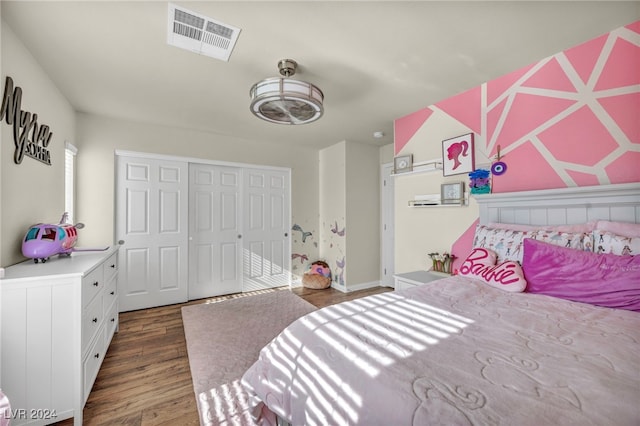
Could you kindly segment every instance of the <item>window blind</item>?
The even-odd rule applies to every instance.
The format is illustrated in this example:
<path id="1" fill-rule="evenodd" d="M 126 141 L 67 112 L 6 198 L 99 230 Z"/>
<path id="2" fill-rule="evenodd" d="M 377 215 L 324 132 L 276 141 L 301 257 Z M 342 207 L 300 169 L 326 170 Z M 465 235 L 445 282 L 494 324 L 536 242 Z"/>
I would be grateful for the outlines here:
<path id="1" fill-rule="evenodd" d="M 75 161 L 77 153 L 77 148 L 67 141 L 65 144 L 65 210 L 68 214 L 68 219 L 69 223 L 74 223 L 75 217 L 75 165 L 76 167 Z"/>

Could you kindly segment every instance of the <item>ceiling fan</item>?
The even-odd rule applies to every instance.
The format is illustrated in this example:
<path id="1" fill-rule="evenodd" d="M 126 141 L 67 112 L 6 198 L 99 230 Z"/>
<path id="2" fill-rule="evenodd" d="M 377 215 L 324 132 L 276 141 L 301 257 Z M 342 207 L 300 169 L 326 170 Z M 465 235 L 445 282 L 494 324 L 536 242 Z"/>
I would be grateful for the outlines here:
<path id="1" fill-rule="evenodd" d="M 278 62 L 278 69 L 283 78 L 268 78 L 253 85 L 250 91 L 251 103 L 250 108 L 253 114 L 266 121 L 281 124 L 297 125 L 310 123 L 319 119 L 324 114 L 323 104 L 324 96 L 321 90 L 313 84 L 307 82 L 288 78 L 296 74 L 297 62 L 291 59 L 284 59 Z"/>

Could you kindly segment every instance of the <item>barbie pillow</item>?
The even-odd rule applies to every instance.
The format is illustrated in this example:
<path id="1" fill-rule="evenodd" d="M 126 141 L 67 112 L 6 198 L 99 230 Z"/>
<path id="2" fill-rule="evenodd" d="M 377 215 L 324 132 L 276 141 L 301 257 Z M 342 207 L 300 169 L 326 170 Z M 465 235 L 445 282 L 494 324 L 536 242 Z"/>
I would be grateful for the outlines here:
<path id="1" fill-rule="evenodd" d="M 506 261 L 496 265 L 497 254 L 490 250 L 483 248 L 474 248 L 459 268 L 459 275 L 465 276 L 482 280 L 489 285 L 508 292 L 523 292 L 527 284 L 524 278 L 522 270 L 519 264 L 514 261 Z"/>
<path id="2" fill-rule="evenodd" d="M 556 246 L 527 238 L 524 243 L 523 267 L 527 284 L 526 292 L 543 294 L 579 302 L 613 308 L 640 311 L 640 256 L 622 256 L 581 251 Z"/>

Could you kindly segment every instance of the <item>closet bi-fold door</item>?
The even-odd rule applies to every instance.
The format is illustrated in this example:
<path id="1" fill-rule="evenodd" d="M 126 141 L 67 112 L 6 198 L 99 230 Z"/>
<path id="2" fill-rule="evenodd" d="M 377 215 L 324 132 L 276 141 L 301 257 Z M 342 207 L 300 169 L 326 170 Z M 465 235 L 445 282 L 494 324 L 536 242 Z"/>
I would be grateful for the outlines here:
<path id="1" fill-rule="evenodd" d="M 244 231 L 242 240 L 243 248 L 243 283 L 242 288 L 244 292 L 281 286 L 290 285 L 291 276 L 290 209 L 290 171 L 274 169 L 256 169 L 248 168 L 244 170 L 243 183 L 243 225 Z"/>
<path id="2" fill-rule="evenodd" d="M 117 155 L 116 199 L 116 238 L 122 246 L 119 251 L 119 269 L 118 290 L 120 312 L 184 302 L 187 300 L 188 226 L 187 209 L 188 179 L 188 166 L 186 162 L 140 157 L 131 157 Z"/>
<path id="3" fill-rule="evenodd" d="M 190 170 L 189 198 L 189 300 L 242 292 L 242 243 L 241 188 L 242 168 L 192 163 L 188 166 Z"/>

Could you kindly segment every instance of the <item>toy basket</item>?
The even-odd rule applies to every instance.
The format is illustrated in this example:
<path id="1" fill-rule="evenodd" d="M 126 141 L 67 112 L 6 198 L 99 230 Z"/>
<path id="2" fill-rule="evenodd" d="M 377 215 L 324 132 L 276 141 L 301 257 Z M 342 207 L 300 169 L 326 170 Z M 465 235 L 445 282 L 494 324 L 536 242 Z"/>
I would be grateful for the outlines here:
<path id="1" fill-rule="evenodd" d="M 326 277 L 321 275 L 305 273 L 302 279 L 302 283 L 304 287 L 314 289 L 324 289 L 330 287 L 331 283 L 330 277 Z"/>
<path id="2" fill-rule="evenodd" d="M 304 287 L 314 289 L 324 289 L 331 286 L 331 274 L 328 263 L 321 261 L 315 261 L 310 265 L 310 269 L 302 275 L 302 283 Z"/>

